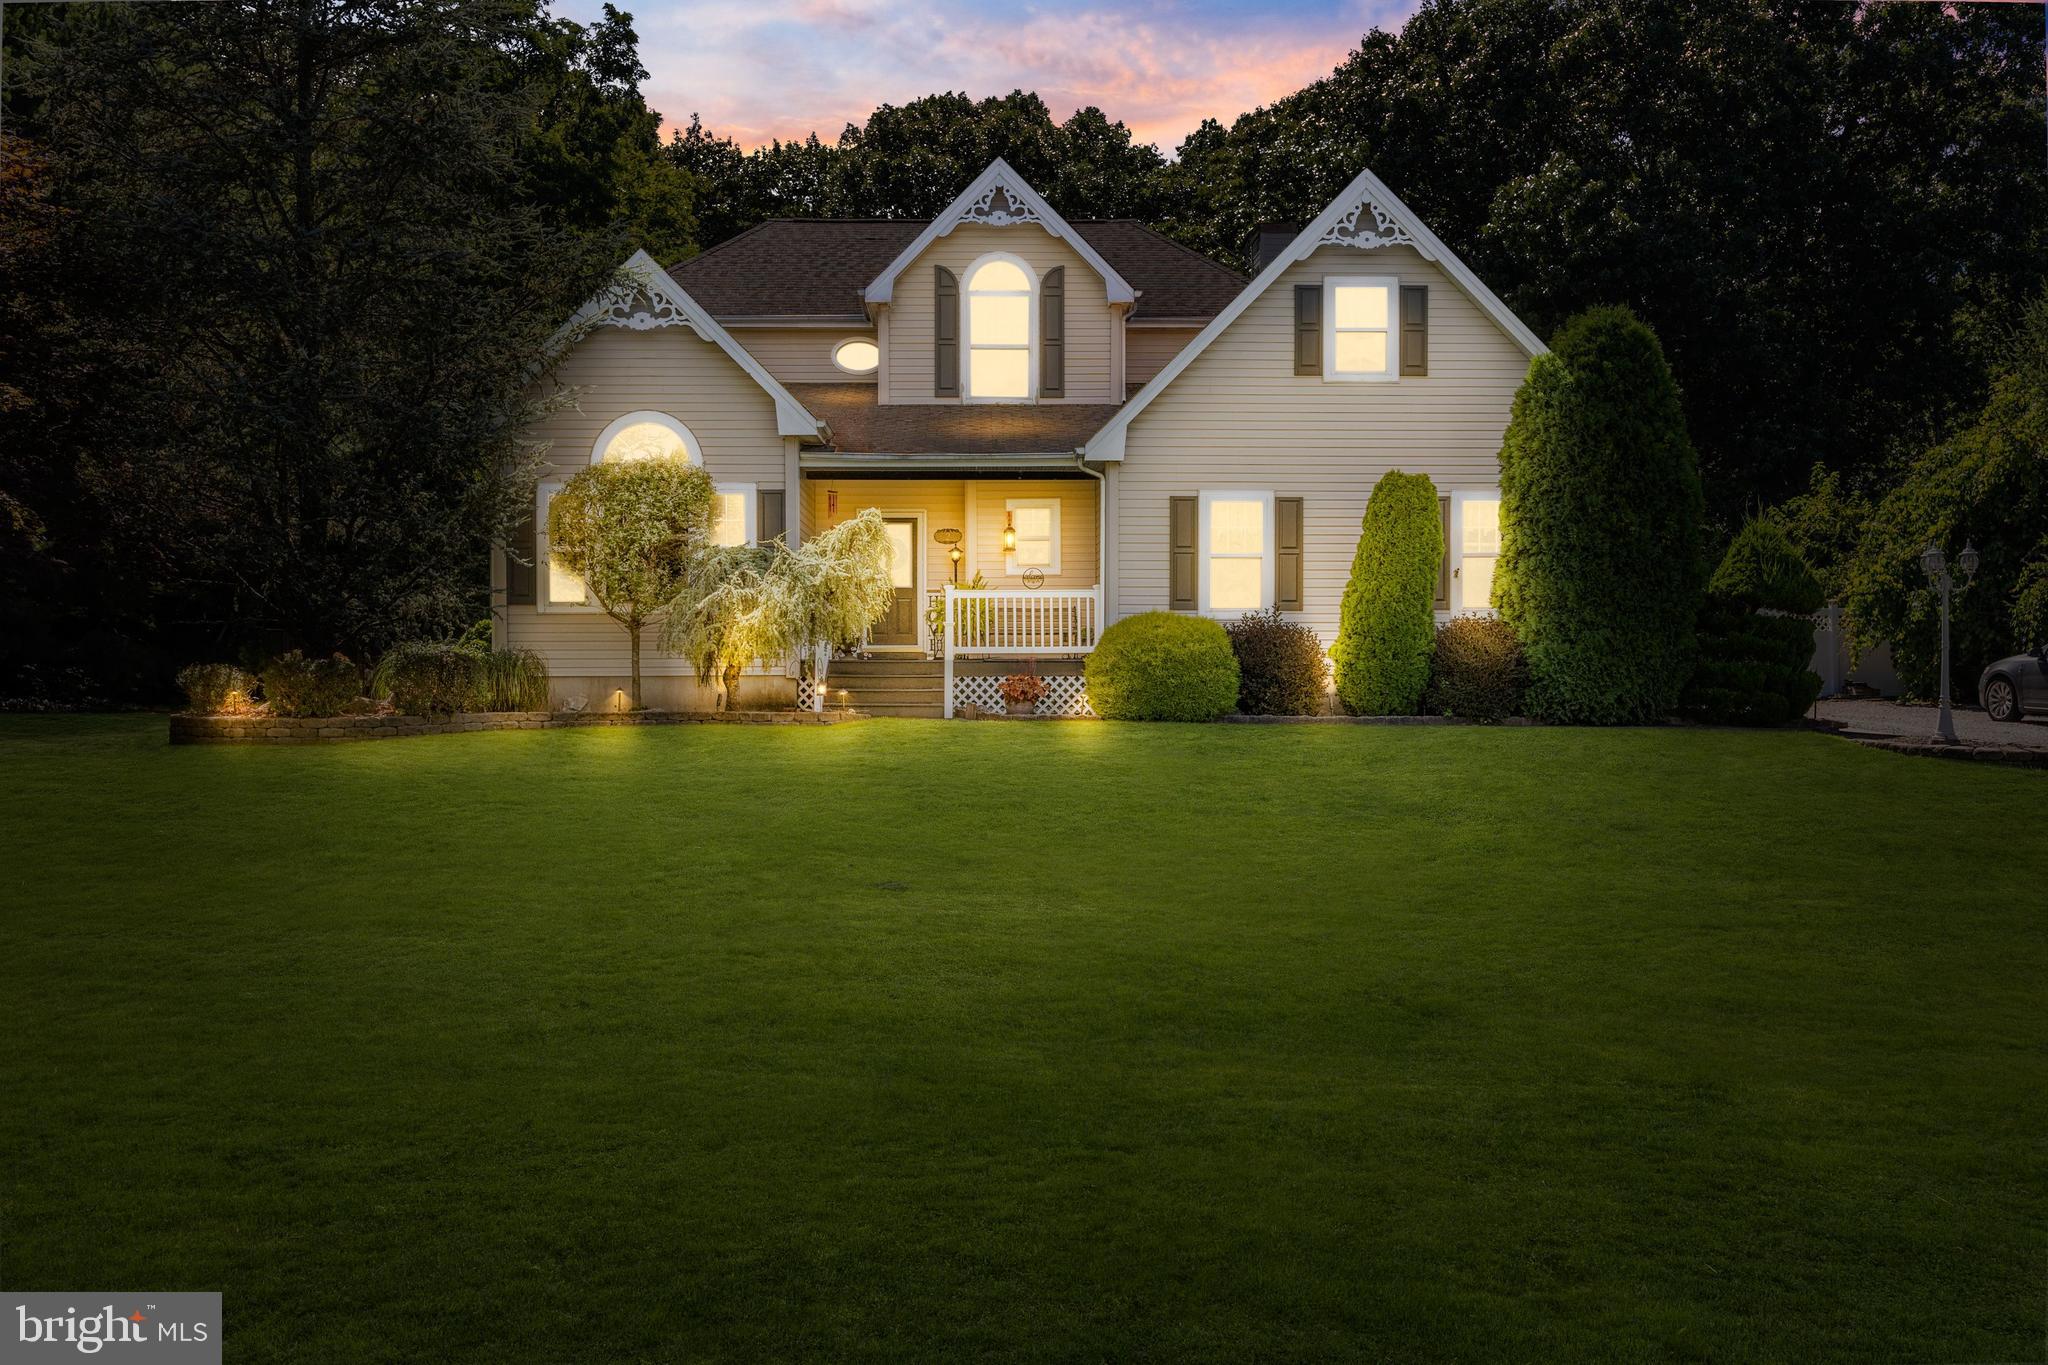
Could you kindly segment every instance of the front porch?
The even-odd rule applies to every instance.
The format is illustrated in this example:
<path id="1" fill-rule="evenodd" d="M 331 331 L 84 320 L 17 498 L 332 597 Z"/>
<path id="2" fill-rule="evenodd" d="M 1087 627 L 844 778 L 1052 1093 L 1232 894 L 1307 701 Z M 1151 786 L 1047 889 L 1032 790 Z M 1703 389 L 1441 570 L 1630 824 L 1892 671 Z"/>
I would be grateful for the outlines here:
<path id="1" fill-rule="evenodd" d="M 890 527 L 898 601 L 852 658 L 830 662 L 823 690 L 813 688 L 805 699 L 818 708 L 847 704 L 887 715 L 954 715 L 964 706 L 1001 710 L 996 684 L 1008 673 L 1033 669 L 1053 688 L 1039 709 L 1046 714 L 1087 714 L 1081 683 L 1081 660 L 1092 650 L 1104 623 L 1104 599 L 1100 584 L 1102 483 L 1090 473 L 1071 466 L 920 472 L 916 478 L 882 477 L 864 470 L 816 469 L 805 472 L 802 514 L 809 535 L 873 508 Z"/>

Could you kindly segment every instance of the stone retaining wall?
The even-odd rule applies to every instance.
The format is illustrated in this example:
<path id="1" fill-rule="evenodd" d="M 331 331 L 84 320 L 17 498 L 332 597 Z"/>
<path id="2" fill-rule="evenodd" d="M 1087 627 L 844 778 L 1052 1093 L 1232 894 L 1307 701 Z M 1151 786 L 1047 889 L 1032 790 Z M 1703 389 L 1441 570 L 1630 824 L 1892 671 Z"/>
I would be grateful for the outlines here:
<path id="1" fill-rule="evenodd" d="M 478 713 L 439 717 L 374 715 L 315 718 L 286 718 L 267 716 L 213 716 L 178 714 L 169 717 L 170 744 L 237 743 L 302 744 L 488 731 L 683 724 L 825 725 L 866 718 L 859 713 L 832 712 L 816 713 L 790 711 L 684 712 L 657 711 L 585 713 L 546 712 Z"/>

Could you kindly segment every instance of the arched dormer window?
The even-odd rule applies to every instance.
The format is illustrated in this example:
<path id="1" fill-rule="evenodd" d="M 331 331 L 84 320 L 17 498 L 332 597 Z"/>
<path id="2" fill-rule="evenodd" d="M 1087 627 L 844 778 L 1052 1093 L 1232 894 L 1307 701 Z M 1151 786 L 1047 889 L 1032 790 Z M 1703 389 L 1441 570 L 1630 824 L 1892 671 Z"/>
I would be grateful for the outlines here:
<path id="1" fill-rule="evenodd" d="M 1026 401 L 1035 393 L 1036 359 L 1034 346 L 1036 277 L 1024 261 L 1006 253 L 993 253 L 976 260 L 965 278 L 967 358 L 966 393 L 971 400 Z"/>
<path id="2" fill-rule="evenodd" d="M 702 451 L 696 437 L 686 426 L 667 414 L 655 411 L 637 411 L 625 415 L 610 424 L 599 436 L 593 447 L 591 463 L 621 462 L 654 458 L 673 458 L 701 466 L 703 462 Z"/>

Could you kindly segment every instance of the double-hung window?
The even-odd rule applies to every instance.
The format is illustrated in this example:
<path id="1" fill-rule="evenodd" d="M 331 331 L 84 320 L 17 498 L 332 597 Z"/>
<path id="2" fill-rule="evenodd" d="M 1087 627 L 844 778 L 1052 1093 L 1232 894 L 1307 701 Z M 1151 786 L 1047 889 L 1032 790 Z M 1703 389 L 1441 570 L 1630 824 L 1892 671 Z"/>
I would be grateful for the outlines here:
<path id="1" fill-rule="evenodd" d="M 1011 499 L 1006 502 L 1006 512 L 1015 535 L 1015 547 L 1005 555 L 1005 573 L 1014 576 L 1034 567 L 1048 574 L 1060 573 L 1060 502 L 1056 499 Z"/>
<path id="2" fill-rule="evenodd" d="M 1324 280 L 1322 355 L 1325 380 L 1372 381 L 1395 380 L 1399 373 L 1399 333 L 1396 324 L 1397 280 L 1390 276 L 1334 276 Z"/>
<path id="3" fill-rule="evenodd" d="M 1034 391 L 1033 337 L 1034 277 L 1022 260 L 1006 255 L 992 255 L 977 262 L 966 276 L 967 394 L 971 400 L 1028 400 Z"/>
<path id="4" fill-rule="evenodd" d="M 1453 532 L 1457 553 L 1453 607 L 1460 612 L 1491 612 L 1491 589 L 1500 550 L 1500 499 L 1497 489 L 1458 493 L 1454 499 L 1455 524 Z"/>
<path id="5" fill-rule="evenodd" d="M 558 561 L 550 552 L 549 529 L 549 511 L 552 500 L 565 484 L 560 480 L 547 480 L 538 486 L 536 516 L 536 556 L 544 571 L 538 577 L 537 608 L 542 611 L 564 611 L 595 610 L 583 578 Z"/>
<path id="6" fill-rule="evenodd" d="M 1199 518 L 1200 524 L 1199 570 L 1201 607 L 1205 613 L 1232 614 L 1263 609 L 1273 602 L 1275 575 L 1274 497 L 1270 491 L 1203 491 L 1200 496 Z"/>
<path id="7" fill-rule="evenodd" d="M 751 544 L 757 539 L 756 520 L 757 489 L 753 483 L 720 483 L 715 488 L 711 543 L 716 546 L 735 546 Z"/>

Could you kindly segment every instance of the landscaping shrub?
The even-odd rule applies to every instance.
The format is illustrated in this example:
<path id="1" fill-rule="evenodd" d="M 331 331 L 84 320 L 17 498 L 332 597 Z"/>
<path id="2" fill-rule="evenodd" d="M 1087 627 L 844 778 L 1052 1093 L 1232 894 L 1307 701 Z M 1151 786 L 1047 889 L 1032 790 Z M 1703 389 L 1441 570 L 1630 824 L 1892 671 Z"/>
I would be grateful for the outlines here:
<path id="1" fill-rule="evenodd" d="M 1595 308 L 1565 323 L 1548 354 L 1536 358 L 1516 396 L 1502 451 L 1501 553 L 1494 583 L 1494 602 L 1521 642 L 1529 667 L 1528 711 L 1537 718 L 1568 723 L 1622 724 L 1655 721 L 1671 712 L 1694 661 L 1694 632 L 1704 575 L 1700 564 L 1701 486 L 1675 383 L 1655 335 L 1624 308 Z"/>
<path id="2" fill-rule="evenodd" d="M 193 663 L 184 668 L 177 674 L 177 683 L 187 697 L 189 710 L 196 714 L 229 714 L 249 709 L 257 686 L 257 678 L 245 670 L 227 663 Z"/>
<path id="3" fill-rule="evenodd" d="M 1147 612 L 1110 625 L 1085 663 L 1086 691 L 1093 711 L 1107 719 L 1207 721 L 1231 712 L 1239 691 L 1239 668 L 1225 631 L 1213 619 L 1163 612 Z"/>
<path id="4" fill-rule="evenodd" d="M 1308 715 L 1321 710 L 1327 673 L 1322 647 L 1314 631 L 1305 625 L 1284 619 L 1276 608 L 1246 614 L 1225 628 L 1240 671 L 1237 710 L 1250 715 Z"/>
<path id="5" fill-rule="evenodd" d="M 352 701 L 362 695 L 362 678 L 359 668 L 339 653 L 324 659 L 312 659 L 295 650 L 272 660 L 262 671 L 261 678 L 265 698 L 273 714 L 284 718 L 339 716 Z"/>
<path id="6" fill-rule="evenodd" d="M 1428 680 L 1434 637 L 1434 601 L 1445 547 L 1437 491 L 1428 476 L 1392 471 L 1383 476 L 1373 488 L 1363 519 L 1351 575 L 1342 600 L 1338 638 L 1330 651 L 1336 667 L 1336 690 L 1346 709 L 1356 715 L 1405 715 L 1417 712 Z"/>
<path id="7" fill-rule="evenodd" d="M 487 712 L 548 710 L 550 701 L 550 676 L 545 660 L 533 651 L 516 649 L 504 650 L 472 651 L 476 660 L 473 693 L 468 709 Z"/>
<path id="8" fill-rule="evenodd" d="M 1503 620 L 1493 616 L 1463 615 L 1450 618 L 1436 633 L 1426 702 L 1429 712 L 1493 724 L 1521 712 L 1527 684 L 1526 661 L 1513 629 Z"/>
<path id="9" fill-rule="evenodd" d="M 1717 724 L 1780 725 L 1804 712 L 1818 696 L 1821 680 L 1809 667 L 1814 651 L 1813 613 L 1823 602 L 1823 588 L 1782 529 L 1773 523 L 1751 522 L 1735 537 L 1713 577 L 1700 615 L 1698 664 L 1681 697 L 1681 709 L 1691 718 Z"/>
<path id="10" fill-rule="evenodd" d="M 481 654 L 458 643 L 420 641 L 397 644 L 382 657 L 371 679 L 371 694 L 389 698 L 395 711 L 408 715 L 436 715 L 476 709 L 484 667 Z"/>

